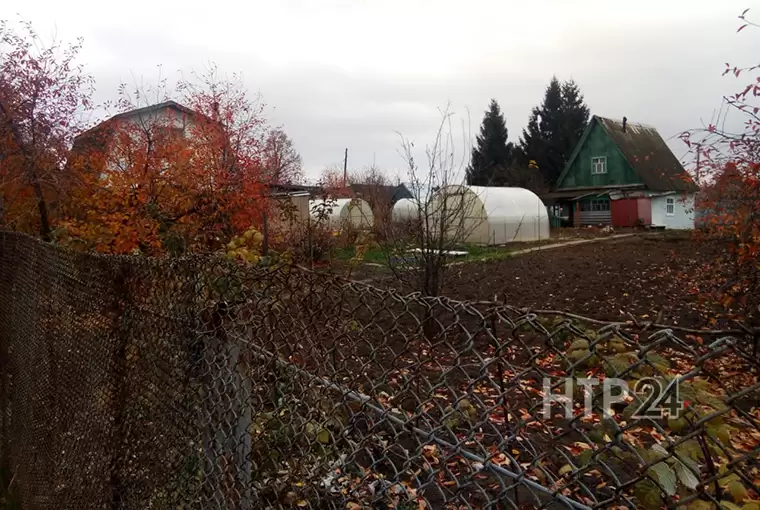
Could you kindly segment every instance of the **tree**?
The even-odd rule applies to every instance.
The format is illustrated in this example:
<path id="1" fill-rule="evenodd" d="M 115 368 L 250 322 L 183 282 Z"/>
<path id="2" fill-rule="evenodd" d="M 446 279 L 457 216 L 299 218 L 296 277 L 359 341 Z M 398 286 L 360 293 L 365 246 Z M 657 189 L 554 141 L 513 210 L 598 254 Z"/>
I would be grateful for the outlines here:
<path id="1" fill-rule="evenodd" d="M 323 189 L 325 193 L 332 196 L 333 198 L 346 196 L 350 195 L 349 182 L 344 176 L 343 168 L 335 165 L 324 168 L 317 183 L 319 187 Z"/>
<path id="2" fill-rule="evenodd" d="M 461 178 L 470 150 L 458 151 L 451 122 L 452 114 L 449 109 L 444 109 L 434 142 L 425 148 L 423 163 L 417 162 L 415 144 L 402 136 L 400 152 L 407 166 L 408 174 L 407 180 L 414 211 L 411 220 L 397 223 L 389 223 L 384 227 L 382 248 L 389 268 L 401 287 L 417 292 L 426 297 L 440 296 L 449 275 L 457 267 L 451 265 L 451 251 L 461 249 L 475 229 L 483 224 L 462 221 L 468 215 L 472 216 L 478 201 L 477 195 L 465 193 L 461 186 Z M 419 311 L 419 319 L 426 338 L 431 339 L 440 332 L 431 309 L 427 307 Z"/>
<path id="3" fill-rule="evenodd" d="M 295 148 L 292 141 L 282 129 L 277 128 L 270 131 L 264 144 L 263 151 L 263 164 L 267 179 L 270 182 L 280 184 L 291 184 L 300 181 L 302 177 L 302 161 L 301 157 Z"/>
<path id="4" fill-rule="evenodd" d="M 519 145 L 516 150 L 516 155 L 515 159 L 518 164 L 523 167 L 529 166 L 531 161 L 535 161 L 535 166 L 541 167 L 549 164 L 544 160 L 545 149 L 548 143 L 542 135 L 540 127 L 541 113 L 541 108 L 535 106 L 531 111 L 527 126 L 523 130 Z"/>
<path id="5" fill-rule="evenodd" d="M 400 185 L 400 178 L 393 181 L 376 166 L 372 165 L 357 172 L 352 172 L 349 176 L 349 181 L 354 194 L 367 201 L 373 211 L 374 217 L 374 223 L 378 232 L 382 231 L 382 225 L 386 224 L 390 221 L 393 197 L 395 188 Z"/>
<path id="6" fill-rule="evenodd" d="M 587 125 L 589 116 L 589 111 L 585 104 L 584 99 L 577 84 L 572 80 L 562 83 L 554 76 L 546 88 L 542 104 L 531 111 L 527 127 L 523 131 L 520 141 L 518 161 L 524 166 L 528 166 L 530 161 L 535 161 L 546 183 L 553 187 Z"/>
<path id="7" fill-rule="evenodd" d="M 461 183 L 460 173 L 465 163 L 457 158 L 451 122 L 452 113 L 447 109 L 442 112 L 442 119 L 434 142 L 424 150 L 425 162 L 422 167 L 414 156 L 415 148 L 414 143 L 401 136 L 401 153 L 407 166 L 409 187 L 416 212 L 416 218 L 404 225 L 389 224 L 384 234 L 385 242 L 383 246 L 386 251 L 389 267 L 401 284 L 410 287 L 426 296 L 438 296 L 443 288 L 448 268 L 449 257 L 446 252 L 462 245 L 471 231 L 463 226 L 461 220 L 463 212 L 474 205 L 455 196 L 443 198 L 443 191 Z"/>
<path id="8" fill-rule="evenodd" d="M 42 239 L 50 240 L 52 230 L 56 227 L 65 198 L 73 184 L 73 177 L 64 170 L 71 141 L 83 124 L 83 116 L 91 110 L 92 79 L 76 62 L 81 46 L 81 41 L 66 46 L 56 41 L 45 45 L 29 23 L 22 23 L 20 32 L 16 31 L 5 21 L 0 21 L 0 227 L 39 234 Z"/>
<path id="9" fill-rule="evenodd" d="M 526 130 L 524 130 L 520 145 L 523 156 L 522 160 L 523 166 L 530 160 L 535 160 L 545 180 L 553 184 L 556 180 L 562 168 L 561 139 L 562 107 L 563 107 L 561 83 L 554 76 L 545 90 L 544 99 L 540 107 L 533 109 Z"/>
<path id="10" fill-rule="evenodd" d="M 695 159 L 694 178 L 702 188 L 699 199 L 697 215 L 701 229 L 700 238 L 711 245 L 725 247 L 725 251 L 715 259 L 705 295 L 723 308 L 728 318 L 745 320 L 751 327 L 760 324 L 760 215 L 760 105 L 760 65 L 742 68 L 727 65 L 724 73 L 737 78 L 747 76 L 746 83 L 738 93 L 725 98 L 721 117 L 714 120 L 705 128 L 685 132 L 681 137 L 689 147 Z M 726 117 L 729 112 L 743 117 L 742 129 L 737 132 L 726 130 Z M 758 29 L 759 25 L 748 20 L 745 11 L 740 17 L 742 24 L 738 31 L 750 26 Z M 755 349 L 759 348 L 755 338 Z"/>
<path id="11" fill-rule="evenodd" d="M 549 189 L 540 171 L 533 164 L 523 165 L 515 160 L 511 165 L 503 170 L 504 181 L 507 186 L 524 188 L 530 190 L 539 195 L 548 191 Z"/>
<path id="12" fill-rule="evenodd" d="M 589 109 L 584 102 L 584 98 L 577 83 L 573 80 L 563 82 L 561 91 L 562 97 L 562 103 L 560 131 L 562 162 L 562 169 L 566 164 L 581 138 L 588 124 L 590 113 Z"/>
<path id="13" fill-rule="evenodd" d="M 264 199 L 265 178 L 261 155 L 267 129 L 262 116 L 262 106 L 258 98 L 250 99 L 241 81 L 236 76 L 229 80 L 220 78 L 215 67 L 206 74 L 197 76 L 194 82 L 182 81 L 176 89 L 184 94 L 183 103 L 192 107 L 173 106 L 181 115 L 155 113 L 137 116 L 116 116 L 80 138 L 76 153 L 81 175 L 87 184 L 78 189 L 77 207 L 67 219 L 67 240 L 83 242 L 86 248 L 111 253 L 139 252 L 154 255 L 219 250 L 233 238 L 261 222 L 267 203 Z M 123 86 L 118 104 L 124 112 L 134 111 L 146 97 L 144 93 L 129 94 Z"/>
<path id="14" fill-rule="evenodd" d="M 468 184 L 482 186 L 501 186 L 505 185 L 504 169 L 512 163 L 512 144 L 508 142 L 508 132 L 504 118 L 496 100 L 492 99 L 484 117 L 479 134 L 476 139 L 477 146 L 472 149 L 471 160 L 466 170 L 466 179 Z"/>

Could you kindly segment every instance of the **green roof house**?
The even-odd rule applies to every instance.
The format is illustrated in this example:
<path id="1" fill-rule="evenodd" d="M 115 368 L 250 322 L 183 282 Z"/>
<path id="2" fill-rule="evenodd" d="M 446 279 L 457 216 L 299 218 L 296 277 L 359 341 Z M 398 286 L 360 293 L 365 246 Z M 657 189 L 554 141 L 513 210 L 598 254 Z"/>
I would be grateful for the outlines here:
<path id="1" fill-rule="evenodd" d="M 596 225 L 610 225 L 614 227 L 643 226 L 663 227 L 670 229 L 694 229 L 694 199 L 699 189 L 655 128 L 644 124 L 630 122 L 624 117 L 622 121 L 597 116 L 593 116 L 552 191 L 544 196 L 544 202 L 575 226 Z"/>

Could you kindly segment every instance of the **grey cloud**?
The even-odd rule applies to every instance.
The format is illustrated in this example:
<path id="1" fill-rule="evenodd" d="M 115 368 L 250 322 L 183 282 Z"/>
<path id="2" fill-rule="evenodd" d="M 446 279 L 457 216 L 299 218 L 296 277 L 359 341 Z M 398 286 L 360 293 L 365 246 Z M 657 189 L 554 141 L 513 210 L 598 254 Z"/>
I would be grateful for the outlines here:
<path id="1" fill-rule="evenodd" d="M 489 98 L 498 99 L 506 116 L 511 139 L 516 142 L 533 106 L 540 102 L 545 85 L 554 73 L 561 79 L 573 78 L 580 84 L 593 113 L 654 124 L 666 138 L 698 125 L 720 105 L 721 96 L 739 90 L 743 82 L 719 76 L 726 61 L 752 64 L 758 35 L 735 36 L 736 21 L 730 8 L 724 12 L 675 20 L 657 19 L 655 11 L 651 24 L 606 23 L 596 27 L 592 16 L 575 30 L 567 29 L 565 39 L 556 45 L 536 45 L 530 40 L 505 42 L 502 48 L 480 48 L 476 41 L 462 41 L 471 48 L 472 60 L 438 74 L 347 71 L 336 66 L 312 64 L 273 65 L 253 56 L 244 46 L 221 51 L 207 49 L 201 33 L 192 45 L 174 38 L 170 29 L 164 32 L 129 25 L 120 30 L 91 28 L 95 45 L 90 67 L 98 82 L 98 99 L 113 98 L 119 81 L 142 76 L 148 83 L 158 77 L 157 64 L 162 64 L 163 74 L 173 81 L 179 69 L 201 68 L 211 60 L 228 72 L 242 71 L 251 90 L 262 92 L 272 123 L 283 125 L 303 156 L 304 164 L 312 175 L 319 169 L 341 161 L 344 149 L 348 146 L 350 166 L 362 167 L 375 161 L 393 175 L 404 165 L 398 154 L 400 132 L 421 146 L 432 141 L 440 119 L 439 109 L 451 101 L 458 135 L 462 129 L 474 136 Z M 678 156 L 683 147 L 678 141 L 670 142 Z M 536 29 L 536 37 L 540 37 L 540 24 Z"/>

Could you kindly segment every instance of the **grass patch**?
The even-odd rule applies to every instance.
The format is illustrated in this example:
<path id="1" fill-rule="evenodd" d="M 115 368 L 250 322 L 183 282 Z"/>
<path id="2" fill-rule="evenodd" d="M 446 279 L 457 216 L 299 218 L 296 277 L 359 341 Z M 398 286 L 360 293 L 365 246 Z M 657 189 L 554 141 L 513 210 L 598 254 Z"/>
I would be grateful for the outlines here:
<path id="1" fill-rule="evenodd" d="M 518 246 L 490 246 L 464 245 L 450 249 L 453 251 L 466 251 L 468 255 L 461 257 L 458 256 L 450 258 L 452 262 L 476 262 L 486 260 L 495 260 L 508 258 L 513 250 L 522 249 Z M 384 265 L 388 265 L 388 252 L 378 245 L 366 252 L 362 262 L 376 263 Z M 357 249 L 353 246 L 336 249 L 333 253 L 333 260 L 346 261 L 352 259 L 355 255 Z"/>
<path id="2" fill-rule="evenodd" d="M 375 247 L 366 251 L 363 260 L 365 262 L 377 263 L 380 264 L 387 265 L 387 253 L 380 247 Z M 356 246 L 349 246 L 351 247 L 340 248 L 333 251 L 333 259 L 341 261 L 347 261 L 353 259 L 356 253 Z"/>

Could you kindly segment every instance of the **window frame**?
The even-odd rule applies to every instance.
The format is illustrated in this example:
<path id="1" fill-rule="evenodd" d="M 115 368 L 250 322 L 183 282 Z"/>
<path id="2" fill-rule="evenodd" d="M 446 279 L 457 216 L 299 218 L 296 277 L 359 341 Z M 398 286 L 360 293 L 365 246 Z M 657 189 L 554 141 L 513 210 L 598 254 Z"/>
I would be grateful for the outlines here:
<path id="1" fill-rule="evenodd" d="M 607 174 L 607 156 L 597 156 L 591 158 L 591 175 L 602 175 Z M 597 163 L 601 163 L 600 167 L 602 168 L 602 172 L 597 170 L 598 166 Z"/>
<path id="2" fill-rule="evenodd" d="M 611 204 L 609 199 L 601 198 L 594 198 L 581 202 L 581 212 L 611 212 Z"/>
<path id="3" fill-rule="evenodd" d="M 665 204 L 665 212 L 666 216 L 674 216 L 675 214 L 675 198 L 673 197 L 666 197 Z"/>

